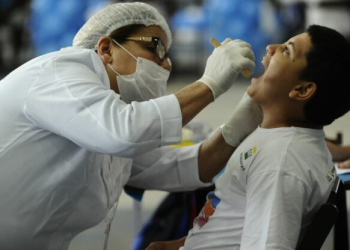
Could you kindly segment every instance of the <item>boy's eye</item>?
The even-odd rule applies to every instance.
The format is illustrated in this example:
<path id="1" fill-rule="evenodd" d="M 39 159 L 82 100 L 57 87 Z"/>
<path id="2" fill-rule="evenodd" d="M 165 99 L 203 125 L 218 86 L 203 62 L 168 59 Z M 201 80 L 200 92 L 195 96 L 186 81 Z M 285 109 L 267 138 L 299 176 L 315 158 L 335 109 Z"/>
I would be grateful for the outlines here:
<path id="1" fill-rule="evenodd" d="M 289 55 L 290 54 L 289 50 L 287 46 L 285 46 L 284 52 L 288 54 Z"/>

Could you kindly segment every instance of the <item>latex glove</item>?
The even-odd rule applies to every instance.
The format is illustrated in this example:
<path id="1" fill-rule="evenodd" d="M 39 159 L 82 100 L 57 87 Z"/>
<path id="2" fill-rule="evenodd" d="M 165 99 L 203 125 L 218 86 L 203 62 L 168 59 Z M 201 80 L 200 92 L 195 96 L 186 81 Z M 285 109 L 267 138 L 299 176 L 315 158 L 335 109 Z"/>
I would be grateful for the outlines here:
<path id="1" fill-rule="evenodd" d="M 205 83 L 212 91 L 215 99 L 219 97 L 223 93 L 227 91 L 232 85 L 244 67 L 246 69 L 251 73 L 253 73 L 255 66 L 255 59 L 254 54 L 251 48 L 250 44 L 240 40 L 234 40 L 226 39 L 222 44 L 222 45 L 214 49 L 214 50 L 207 60 L 205 71 L 202 77 L 198 81 Z"/>
<path id="2" fill-rule="evenodd" d="M 221 132 L 223 136 L 225 141 L 230 145 L 236 147 L 252 132 L 262 123 L 263 117 L 263 113 L 261 108 L 256 102 L 252 100 L 250 96 L 245 92 L 237 107 L 235 109 L 231 117 L 221 128 Z"/>

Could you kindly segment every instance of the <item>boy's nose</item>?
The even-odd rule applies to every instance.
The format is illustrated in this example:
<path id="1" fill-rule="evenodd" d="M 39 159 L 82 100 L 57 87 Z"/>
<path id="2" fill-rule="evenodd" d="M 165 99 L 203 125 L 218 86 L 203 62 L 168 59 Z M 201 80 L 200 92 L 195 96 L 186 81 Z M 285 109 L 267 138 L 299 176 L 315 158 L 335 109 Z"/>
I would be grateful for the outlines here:
<path id="1" fill-rule="evenodd" d="M 276 47 L 279 45 L 268 45 L 266 48 L 266 53 L 271 56 L 275 53 Z"/>

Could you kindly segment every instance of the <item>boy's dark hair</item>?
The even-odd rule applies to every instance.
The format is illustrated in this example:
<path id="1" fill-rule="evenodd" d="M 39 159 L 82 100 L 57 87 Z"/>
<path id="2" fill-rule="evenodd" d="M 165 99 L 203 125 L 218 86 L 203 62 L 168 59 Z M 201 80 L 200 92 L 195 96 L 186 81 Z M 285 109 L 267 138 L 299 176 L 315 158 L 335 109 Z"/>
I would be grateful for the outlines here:
<path id="1" fill-rule="evenodd" d="M 348 74 L 350 71 L 350 44 L 341 34 L 334 30 L 326 27 L 315 25 L 310 25 L 306 31 L 310 36 L 312 47 L 306 56 L 307 60 L 307 65 L 300 77 L 302 80 L 314 82 L 317 86 L 316 93 L 304 107 L 304 112 L 306 120 L 316 125 L 329 125 L 336 119 L 343 115 L 350 110 L 350 81 Z"/>

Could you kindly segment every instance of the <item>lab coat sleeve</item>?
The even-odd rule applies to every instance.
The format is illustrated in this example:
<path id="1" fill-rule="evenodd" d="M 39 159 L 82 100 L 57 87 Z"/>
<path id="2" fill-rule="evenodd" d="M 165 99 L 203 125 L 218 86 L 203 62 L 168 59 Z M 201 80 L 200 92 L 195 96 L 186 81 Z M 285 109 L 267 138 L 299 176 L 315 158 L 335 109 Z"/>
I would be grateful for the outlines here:
<path id="1" fill-rule="evenodd" d="M 94 58 L 95 62 L 99 68 L 100 74 L 96 73 L 95 66 L 90 66 L 78 60 L 69 59 L 60 57 L 45 64 L 35 81 L 27 93 L 23 108 L 26 116 L 34 125 L 68 139 L 80 146 L 90 151 L 109 154 L 115 156 L 133 158 L 137 155 L 143 154 L 163 145 L 178 143 L 181 139 L 182 116 L 177 98 L 173 95 L 167 96 L 144 102 L 134 102 L 128 105 L 121 100 L 119 95 L 110 89 L 108 78 L 102 63 L 99 58 Z"/>
<path id="2" fill-rule="evenodd" d="M 307 202 L 311 192 L 307 185 L 297 177 L 283 171 L 272 170 L 254 175 L 248 178 L 246 192 L 247 200 L 244 227 L 242 235 L 241 250 L 260 249 L 272 250 L 276 249 L 291 250 L 295 249 L 300 234 L 303 211 L 305 210 Z"/>
<path id="3" fill-rule="evenodd" d="M 200 144 L 180 148 L 176 147 L 164 147 L 156 149 L 135 159 L 134 159 L 130 178 L 127 185 L 144 189 L 149 189 L 169 191 L 180 191 L 193 190 L 202 187 L 206 187 L 211 185 L 214 183 L 204 183 L 200 181 L 198 169 L 198 153 Z"/>

